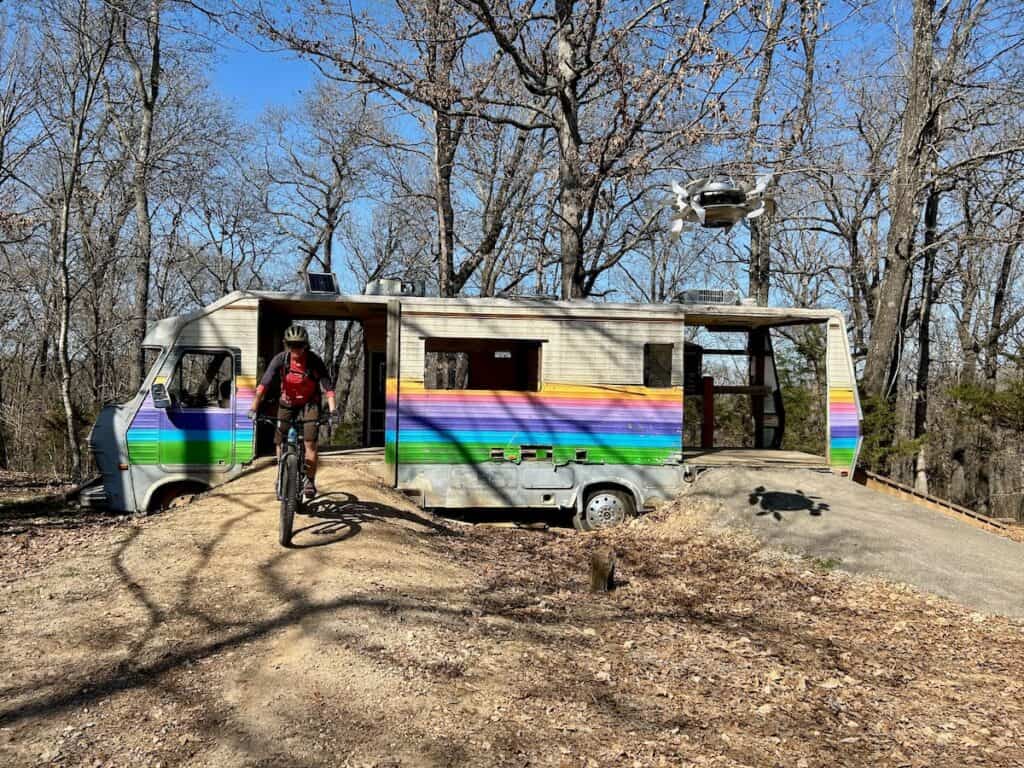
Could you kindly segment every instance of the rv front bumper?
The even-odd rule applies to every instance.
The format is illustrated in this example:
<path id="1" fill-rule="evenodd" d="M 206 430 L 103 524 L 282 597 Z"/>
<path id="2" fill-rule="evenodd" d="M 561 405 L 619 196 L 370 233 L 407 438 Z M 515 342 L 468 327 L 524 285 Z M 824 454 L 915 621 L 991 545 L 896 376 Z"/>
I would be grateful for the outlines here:
<path id="1" fill-rule="evenodd" d="M 82 507 L 90 510 L 101 511 L 109 510 L 109 502 L 102 476 L 100 476 L 91 481 L 79 491 L 79 502 Z"/>

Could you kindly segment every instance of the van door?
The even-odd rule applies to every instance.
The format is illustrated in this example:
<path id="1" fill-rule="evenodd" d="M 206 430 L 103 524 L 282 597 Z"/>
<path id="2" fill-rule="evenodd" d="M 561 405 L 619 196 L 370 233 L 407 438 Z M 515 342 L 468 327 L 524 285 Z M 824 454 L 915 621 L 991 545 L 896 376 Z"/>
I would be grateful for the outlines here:
<path id="1" fill-rule="evenodd" d="M 159 435 L 158 462 L 165 467 L 200 467 L 210 471 L 228 470 L 235 465 L 235 359 L 237 350 L 225 349 L 184 349 L 180 353 L 172 373 L 166 384 L 172 406 L 161 412 Z"/>

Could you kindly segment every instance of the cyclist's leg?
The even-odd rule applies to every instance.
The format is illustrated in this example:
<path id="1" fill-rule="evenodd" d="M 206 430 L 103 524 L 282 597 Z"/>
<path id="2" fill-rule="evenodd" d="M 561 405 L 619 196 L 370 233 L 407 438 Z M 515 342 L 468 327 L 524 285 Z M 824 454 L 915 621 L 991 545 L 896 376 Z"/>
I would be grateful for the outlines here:
<path id="1" fill-rule="evenodd" d="M 285 442 L 289 423 L 295 410 L 281 403 L 278 408 L 277 418 L 278 420 L 275 431 L 275 439 L 276 455 L 279 460 L 282 452 L 282 447 Z"/>
<path id="2" fill-rule="evenodd" d="M 319 425 L 314 421 L 320 417 L 320 403 L 310 403 L 305 406 L 301 418 L 306 421 L 303 430 L 307 484 L 315 491 L 315 478 L 318 466 L 318 437 Z"/>

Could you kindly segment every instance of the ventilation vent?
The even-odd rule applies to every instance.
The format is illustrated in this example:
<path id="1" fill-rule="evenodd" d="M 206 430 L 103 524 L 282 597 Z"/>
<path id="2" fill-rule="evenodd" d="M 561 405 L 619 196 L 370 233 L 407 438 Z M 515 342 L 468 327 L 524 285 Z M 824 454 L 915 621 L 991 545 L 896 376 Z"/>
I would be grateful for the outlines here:
<path id="1" fill-rule="evenodd" d="M 710 289 L 686 289 L 679 294 L 678 302 L 685 304 L 706 304 L 729 305 L 736 305 L 740 303 L 740 296 L 738 291 L 732 290 Z"/>

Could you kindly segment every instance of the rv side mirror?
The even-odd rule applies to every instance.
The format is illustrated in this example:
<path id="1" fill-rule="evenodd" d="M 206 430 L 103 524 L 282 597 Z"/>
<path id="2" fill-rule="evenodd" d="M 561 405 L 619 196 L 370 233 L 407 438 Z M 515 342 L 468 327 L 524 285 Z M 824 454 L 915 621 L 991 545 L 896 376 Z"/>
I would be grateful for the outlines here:
<path id="1" fill-rule="evenodd" d="M 169 409 L 172 404 L 170 397 L 165 384 L 161 383 L 154 383 L 151 388 L 151 393 L 154 407 L 161 409 Z"/>

